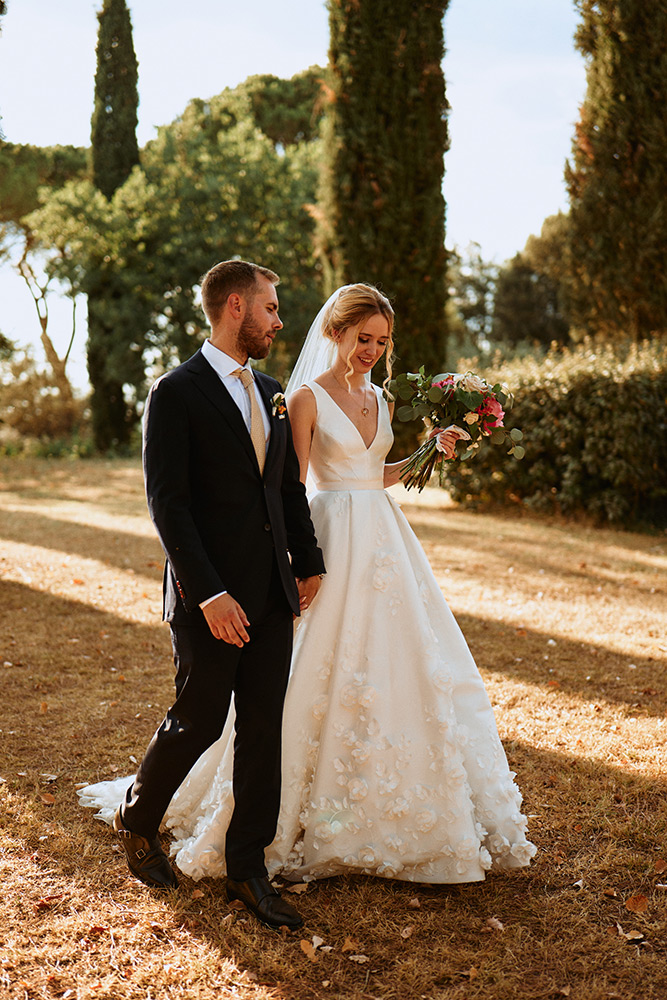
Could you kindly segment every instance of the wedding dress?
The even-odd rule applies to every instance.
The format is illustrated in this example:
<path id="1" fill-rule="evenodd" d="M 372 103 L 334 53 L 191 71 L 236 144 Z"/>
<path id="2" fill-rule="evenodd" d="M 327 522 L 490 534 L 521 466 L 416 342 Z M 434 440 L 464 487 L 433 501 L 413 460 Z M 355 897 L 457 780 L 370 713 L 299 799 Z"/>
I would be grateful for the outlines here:
<path id="1" fill-rule="evenodd" d="M 478 881 L 490 867 L 511 868 L 527 865 L 537 849 L 526 838 L 526 820 L 521 811 L 521 797 L 500 742 L 490 702 L 466 642 L 445 602 L 423 550 L 401 511 L 383 487 L 383 465 L 393 439 L 387 404 L 377 387 L 378 423 L 374 440 L 367 449 L 355 425 L 317 382 L 309 382 L 318 410 L 309 466 L 318 490 L 310 499 L 313 520 L 328 570 L 317 598 L 298 625 L 284 713 L 282 798 L 276 838 L 265 854 L 268 872 L 291 880 L 320 878 L 350 871 L 419 882 L 452 883 Z M 194 878 L 224 875 L 224 840 L 233 805 L 231 782 L 234 720 L 230 717 L 220 740 L 201 757 L 173 798 L 164 821 L 173 836 L 172 853 L 180 870 Z M 91 786 L 80 793 L 82 804 L 96 807 L 108 823 L 131 778 Z"/>

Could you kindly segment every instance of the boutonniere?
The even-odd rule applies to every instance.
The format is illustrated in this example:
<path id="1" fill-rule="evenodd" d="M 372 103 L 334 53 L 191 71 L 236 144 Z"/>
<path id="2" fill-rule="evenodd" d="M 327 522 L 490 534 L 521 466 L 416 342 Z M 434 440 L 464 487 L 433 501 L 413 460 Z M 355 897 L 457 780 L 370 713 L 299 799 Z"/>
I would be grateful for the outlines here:
<path id="1" fill-rule="evenodd" d="M 283 420 L 287 411 L 284 393 L 278 392 L 271 398 L 272 408 L 272 416 Z"/>

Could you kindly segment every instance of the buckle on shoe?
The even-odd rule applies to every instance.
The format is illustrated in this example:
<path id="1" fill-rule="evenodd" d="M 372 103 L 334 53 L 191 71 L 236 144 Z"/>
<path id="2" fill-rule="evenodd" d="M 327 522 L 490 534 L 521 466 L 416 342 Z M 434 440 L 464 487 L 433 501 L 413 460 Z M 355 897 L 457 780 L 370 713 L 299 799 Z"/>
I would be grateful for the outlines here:
<path id="1" fill-rule="evenodd" d="M 133 836 L 132 832 L 124 828 L 120 828 L 116 830 L 117 835 L 122 838 L 129 839 Z"/>
<path id="2" fill-rule="evenodd" d="M 143 848 L 139 848 L 135 853 L 135 857 L 139 860 L 143 860 L 147 855 L 147 853 Z"/>

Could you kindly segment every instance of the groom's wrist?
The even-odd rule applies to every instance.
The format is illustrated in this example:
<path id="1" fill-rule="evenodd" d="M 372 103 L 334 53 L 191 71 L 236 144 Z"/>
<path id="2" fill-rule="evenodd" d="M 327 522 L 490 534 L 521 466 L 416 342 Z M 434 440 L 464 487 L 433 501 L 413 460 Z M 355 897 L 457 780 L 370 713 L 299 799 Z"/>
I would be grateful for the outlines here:
<path id="1" fill-rule="evenodd" d="M 218 598 L 218 597 L 222 596 L 228 592 L 226 591 L 222 591 L 209 598 L 199 604 L 200 609 L 202 610 L 208 605 Z"/>

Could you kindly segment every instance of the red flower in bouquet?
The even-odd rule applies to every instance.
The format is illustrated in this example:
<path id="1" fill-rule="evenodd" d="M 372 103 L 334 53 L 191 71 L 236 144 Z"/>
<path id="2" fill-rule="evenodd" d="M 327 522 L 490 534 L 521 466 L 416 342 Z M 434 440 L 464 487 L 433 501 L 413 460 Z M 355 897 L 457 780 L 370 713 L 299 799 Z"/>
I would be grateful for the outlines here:
<path id="1" fill-rule="evenodd" d="M 483 438 L 489 438 L 492 444 L 502 444 L 509 438 L 510 445 L 509 454 L 520 460 L 523 456 L 522 433 L 517 427 L 508 431 L 504 425 L 505 412 L 513 405 L 513 398 L 506 385 L 499 383 L 492 385 L 473 372 L 429 376 L 422 367 L 419 372 L 399 375 L 389 383 L 389 392 L 394 399 L 398 397 L 409 404 L 398 407 L 397 416 L 402 421 L 422 419 L 429 433 L 427 439 L 407 461 L 401 472 L 401 478 L 408 489 L 416 485 L 420 492 L 429 479 L 436 465 L 439 465 L 441 482 L 445 451 L 444 436 L 447 431 L 457 437 L 456 446 L 457 457 L 461 460 L 468 460 L 481 445 Z"/>

